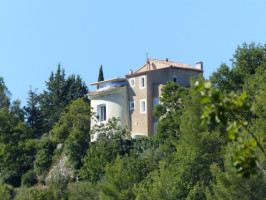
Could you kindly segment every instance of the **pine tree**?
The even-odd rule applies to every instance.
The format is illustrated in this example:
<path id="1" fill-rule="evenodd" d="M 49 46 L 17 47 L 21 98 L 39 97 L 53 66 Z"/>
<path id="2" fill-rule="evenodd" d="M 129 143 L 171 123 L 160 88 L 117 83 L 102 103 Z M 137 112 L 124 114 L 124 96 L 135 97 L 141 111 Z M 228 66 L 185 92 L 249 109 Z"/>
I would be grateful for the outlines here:
<path id="1" fill-rule="evenodd" d="M 4 80 L 1 76 L 0 78 L 0 109 L 1 109 L 5 107 L 9 107 L 10 105 L 10 98 L 11 94 L 8 90 L 4 82 Z"/>
<path id="2" fill-rule="evenodd" d="M 37 89 L 34 90 L 30 89 L 28 93 L 27 104 L 28 105 L 24 107 L 24 110 L 27 121 L 28 127 L 29 125 L 32 129 L 34 137 L 37 137 L 41 135 L 43 130 L 43 117 L 40 109 L 39 102 L 39 98 L 40 98 L 37 93 Z"/>
<path id="3" fill-rule="evenodd" d="M 46 131 L 50 131 L 53 125 L 58 121 L 61 116 L 61 114 L 66 107 L 68 105 L 74 100 L 79 99 L 77 98 L 85 97 L 88 91 L 88 88 L 79 76 L 71 75 L 66 80 L 64 68 L 61 71 L 61 66 L 62 65 L 58 64 L 58 68 L 55 74 L 52 72 L 49 78 L 49 82 L 46 82 L 47 90 L 45 90 L 43 94 L 40 95 L 40 105 L 42 113 L 44 116 Z"/>

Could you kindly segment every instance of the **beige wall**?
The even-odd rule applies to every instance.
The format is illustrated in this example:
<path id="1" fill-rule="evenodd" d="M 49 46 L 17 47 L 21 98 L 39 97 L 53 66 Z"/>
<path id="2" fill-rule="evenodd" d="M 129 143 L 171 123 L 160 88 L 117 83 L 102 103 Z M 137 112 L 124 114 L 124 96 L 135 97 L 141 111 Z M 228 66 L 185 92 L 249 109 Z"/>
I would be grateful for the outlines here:
<path id="1" fill-rule="evenodd" d="M 135 103 L 135 109 L 133 110 L 129 110 L 129 123 L 131 131 L 134 134 L 139 133 L 148 136 L 147 121 L 147 112 L 148 114 L 147 105 L 147 78 L 146 74 L 143 74 L 139 76 L 135 76 L 135 87 L 130 87 L 132 86 L 128 85 L 128 101 L 134 101 Z M 146 113 L 140 113 L 140 100 L 143 100 L 141 99 L 146 99 Z M 140 88 L 140 79 L 138 78 L 142 77 L 143 75 L 145 78 L 145 88 L 141 89 Z"/>
<path id="2" fill-rule="evenodd" d="M 147 136 L 152 136 L 154 132 L 154 128 L 153 124 L 156 119 L 153 116 L 153 98 L 161 96 L 161 88 L 167 84 L 167 81 L 172 81 L 174 76 L 177 78 L 177 83 L 182 86 L 189 87 L 190 85 L 190 78 L 193 76 L 198 76 L 201 72 L 197 71 L 180 69 L 172 67 L 158 70 L 147 71 L 145 74 L 135 76 L 135 87 L 128 86 L 128 101 L 135 101 L 135 110 L 129 112 L 129 126 L 133 134 L 137 133 L 141 133 Z M 140 99 L 146 99 L 146 114 L 140 114 Z M 142 89 L 139 88 L 139 77 L 145 75 L 146 78 L 145 81 L 146 88 Z"/>

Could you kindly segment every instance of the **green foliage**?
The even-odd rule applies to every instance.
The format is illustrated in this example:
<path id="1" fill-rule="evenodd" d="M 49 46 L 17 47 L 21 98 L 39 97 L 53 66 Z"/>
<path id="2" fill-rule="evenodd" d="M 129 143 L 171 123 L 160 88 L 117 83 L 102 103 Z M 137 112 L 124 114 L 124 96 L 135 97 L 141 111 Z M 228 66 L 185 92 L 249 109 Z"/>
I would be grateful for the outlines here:
<path id="1" fill-rule="evenodd" d="M 240 144 L 236 143 L 229 143 L 223 155 L 223 159 L 224 163 L 223 167 L 218 166 L 217 164 L 213 164 L 210 169 L 214 177 L 214 178 L 209 188 L 206 192 L 207 199 L 211 200 L 214 199 L 220 200 L 225 199 L 241 199 L 245 200 L 254 199 L 265 199 L 266 195 L 265 186 L 265 179 L 262 174 L 257 173 L 251 176 L 247 179 L 237 175 L 237 169 L 232 167 L 232 153 L 236 147 L 241 147 L 241 141 Z"/>
<path id="2" fill-rule="evenodd" d="M 48 191 L 49 189 L 51 194 L 52 192 L 53 199 L 67 199 L 67 193 L 66 193 L 69 180 L 70 180 L 70 177 L 63 174 L 59 171 L 58 171 L 54 173 L 53 173 L 49 181 L 48 186 Z"/>
<path id="3" fill-rule="evenodd" d="M 25 114 L 23 109 L 21 107 L 21 102 L 18 98 L 17 100 L 13 101 L 11 106 L 10 108 L 10 112 L 14 114 L 14 116 L 18 118 L 20 121 L 24 121 L 24 114 Z"/>
<path id="4" fill-rule="evenodd" d="M 55 197 L 54 199 L 52 191 L 46 189 L 38 188 L 31 188 L 28 192 L 27 196 L 29 200 L 55 200 Z"/>
<path id="5" fill-rule="evenodd" d="M 103 81 L 104 81 L 104 77 L 102 67 L 102 65 L 101 65 L 99 70 L 98 81 L 98 82 Z"/>
<path id="6" fill-rule="evenodd" d="M 137 171 L 140 167 L 134 165 L 137 161 L 132 157 L 125 156 L 124 159 L 124 163 L 122 160 L 118 155 L 114 163 L 108 164 L 107 165 L 105 171 L 106 169 L 106 174 L 103 183 L 100 184 L 101 194 L 101 199 L 126 200 L 135 199 L 136 195 L 134 189 L 134 184 L 137 183 Z"/>
<path id="7" fill-rule="evenodd" d="M 100 180 L 103 176 L 105 172 L 105 167 L 108 163 L 112 163 L 118 155 L 124 155 L 124 154 L 129 152 L 131 146 L 127 143 L 123 143 L 125 142 L 121 139 L 113 139 L 109 140 L 103 137 L 98 140 L 98 141 L 91 145 L 87 152 L 87 154 L 83 159 L 82 161 L 83 165 L 80 170 L 79 172 L 79 176 L 83 179 L 91 181 L 93 183 L 95 183 Z"/>
<path id="8" fill-rule="evenodd" d="M 243 43 L 242 47 L 238 46 L 237 50 L 236 50 L 232 60 L 231 60 L 233 63 L 233 67 L 240 75 L 244 77 L 255 74 L 256 69 L 262 65 L 265 64 L 266 60 L 266 45 L 255 44 L 255 42 L 253 42 L 249 44 Z M 245 81 L 246 78 L 241 79 Z"/>
<path id="9" fill-rule="evenodd" d="M 128 137 L 129 133 L 128 129 L 118 124 L 119 120 L 120 119 L 112 118 L 105 124 L 101 124 L 97 125 L 97 123 L 93 128 L 91 132 L 92 134 L 99 133 L 102 135 L 96 142 L 91 145 L 87 152 L 87 155 L 82 159 L 83 165 L 79 173 L 80 177 L 95 183 L 101 179 L 105 173 L 104 169 L 107 163 L 112 163 L 115 159 L 117 155 L 124 155 L 125 153 L 129 153 L 132 144 L 130 140 L 122 140 L 127 137 Z"/>
<path id="10" fill-rule="evenodd" d="M 24 173 L 21 179 L 21 185 L 24 186 L 29 187 L 35 185 L 37 182 L 36 175 L 34 171 L 32 170 L 27 171 L 25 174 Z"/>
<path id="11" fill-rule="evenodd" d="M 68 199 L 71 200 L 98 200 L 99 198 L 98 190 L 95 185 L 94 185 L 89 182 L 85 181 L 82 181 L 78 182 L 69 184 L 67 193 L 68 195 Z"/>
<path id="12" fill-rule="evenodd" d="M 200 103 L 199 98 L 193 86 L 182 102 L 184 106 L 180 120 L 180 137 L 177 139 L 172 139 L 171 143 L 167 140 L 165 144 L 160 144 L 158 151 L 156 151 L 160 160 L 158 169 L 153 170 L 150 174 L 138 187 L 138 195 L 137 199 L 205 199 L 205 190 L 212 179 L 212 175 L 209 170 L 212 163 L 215 162 L 219 162 L 219 158 L 221 154 L 221 150 L 224 144 L 224 139 L 219 137 L 219 130 L 212 130 L 212 134 L 209 133 L 207 125 L 201 125 L 200 113 L 202 112 L 203 107 Z"/>
<path id="13" fill-rule="evenodd" d="M 39 140 L 37 148 L 38 149 L 37 152 L 36 158 L 34 162 L 34 170 L 36 173 L 38 177 L 47 172 L 48 172 L 53 161 L 52 159 L 54 154 L 54 151 L 56 147 L 56 141 L 49 137 L 45 137 L 45 136 Z"/>
<path id="14" fill-rule="evenodd" d="M 216 87 L 222 90 L 226 90 L 227 92 L 241 90 L 243 89 L 243 86 L 247 79 L 254 75 L 257 69 L 262 66 L 265 66 L 266 62 L 266 45 L 263 46 L 259 44 L 256 45 L 254 42 L 249 44 L 243 43 L 243 45 L 238 47 L 233 56 L 232 63 L 232 67 L 231 69 L 223 63 L 216 73 L 215 71 L 210 78 L 210 80 L 214 85 Z"/>
<path id="15" fill-rule="evenodd" d="M 119 118 L 111 117 L 113 118 L 109 119 L 107 123 L 103 123 L 97 124 L 97 123 L 92 127 L 91 134 L 93 138 L 96 133 L 103 137 L 105 137 L 108 139 L 123 139 L 130 138 L 130 132 L 127 127 L 123 127 L 119 124 L 120 120 Z"/>
<path id="16" fill-rule="evenodd" d="M 0 159 L 1 161 L 0 166 L 1 172 L 0 170 L 0 175 L 3 179 L 6 182 L 14 186 L 19 186 L 20 184 L 20 179 L 23 174 L 27 171 L 33 167 L 34 156 L 36 152 L 36 146 L 35 142 L 31 140 L 28 140 L 24 142 L 19 142 L 15 145 L 10 144 L 12 143 L 6 144 L 0 144 Z"/>
<path id="17" fill-rule="evenodd" d="M 3 200 L 11 200 L 13 195 L 12 194 L 12 190 L 5 184 L 3 180 L 0 179 L 0 199 Z"/>
<path id="18" fill-rule="evenodd" d="M 30 127 L 27 126 L 25 122 L 23 122 L 18 118 L 16 117 L 14 113 L 10 112 L 10 110 L 6 107 L 0 110 L 0 122 L 1 126 L 0 133 L 0 142 L 6 144 L 10 143 L 16 145 L 19 141 L 21 142 L 32 137 L 32 133 Z"/>
<path id="19" fill-rule="evenodd" d="M 244 91 L 241 96 L 232 93 L 228 96 L 223 97 L 222 92 L 217 89 L 213 89 L 211 83 L 206 81 L 197 81 L 195 84 L 197 90 L 201 95 L 201 103 L 204 104 L 204 111 L 202 115 L 203 123 L 207 121 L 208 124 L 216 125 L 221 123 L 227 126 L 228 138 L 234 141 L 237 133 L 239 133 L 241 128 L 244 128 L 254 140 L 249 143 L 244 143 L 242 150 L 236 150 L 234 160 L 235 160 L 234 165 L 238 170 L 239 174 L 245 177 L 249 177 L 251 173 L 253 173 L 254 168 L 258 159 L 254 152 L 254 147 L 258 146 L 266 158 L 266 155 L 264 150 L 258 139 L 253 132 L 250 131 L 247 126 L 248 122 L 244 119 L 241 118 L 241 113 L 249 111 L 250 107 L 246 101 L 247 95 Z"/>
<path id="20" fill-rule="evenodd" d="M 47 90 L 45 90 L 43 94 L 40 95 L 40 105 L 42 113 L 44 117 L 46 131 L 48 132 L 52 127 L 59 119 L 66 106 L 70 104 L 74 100 L 84 97 L 88 91 L 87 87 L 80 77 L 80 76 L 71 75 L 66 80 L 64 68 L 62 71 L 59 63 L 57 71 L 54 75 L 53 71 L 49 77 L 49 81 L 46 82 Z"/>
<path id="21" fill-rule="evenodd" d="M 196 81 L 195 84 L 197 92 L 201 93 L 200 101 L 204 106 L 204 111 L 202 115 L 203 123 L 207 121 L 208 124 L 212 124 L 216 125 L 220 123 L 228 125 L 228 132 L 229 132 L 228 136 L 231 140 L 235 138 L 235 134 L 240 126 L 245 125 L 247 122 L 244 120 L 239 119 L 238 121 L 231 121 L 229 117 L 233 115 L 234 118 L 238 117 L 242 112 L 249 111 L 250 107 L 245 100 L 247 98 L 247 94 L 244 92 L 241 96 L 235 95 L 237 94 L 231 93 L 228 97 L 226 96 L 224 97 L 222 93 L 219 89 L 213 89 L 212 84 L 207 81 Z"/>
<path id="22" fill-rule="evenodd" d="M 90 121 L 91 113 L 89 104 L 86 100 L 82 99 L 79 99 L 72 102 L 61 115 L 62 115 L 58 122 L 56 124 L 52 131 L 49 133 L 60 142 L 65 142 L 66 139 L 70 137 L 71 139 L 75 139 L 76 134 L 72 133 L 74 131 L 79 130 L 85 133 L 82 139 L 89 141 L 90 137 L 89 133 L 90 129 Z M 77 137 L 76 139 L 78 139 L 78 135 Z"/>
<path id="23" fill-rule="evenodd" d="M 233 89 L 232 85 L 233 85 L 230 72 L 230 68 L 225 64 L 222 64 L 217 70 L 215 73 L 214 71 L 210 77 L 210 81 L 213 83 L 214 87 L 216 87 L 222 90 L 223 91 L 232 91 Z"/>
<path id="24" fill-rule="evenodd" d="M 64 149 L 68 158 L 68 163 L 72 168 L 79 169 L 81 165 L 81 159 L 85 154 L 85 153 L 88 148 L 88 144 L 90 141 L 90 128 L 91 110 L 89 104 L 85 99 L 79 99 L 72 102 L 66 109 L 62 114 L 60 119 L 50 133 L 57 141 L 64 144 Z"/>
<path id="25" fill-rule="evenodd" d="M 180 136 L 180 118 L 182 114 L 183 102 L 184 97 L 186 96 L 188 92 L 188 88 L 180 87 L 177 83 L 170 81 L 162 89 L 162 96 L 160 99 L 160 104 L 156 106 L 154 113 L 155 118 L 156 117 L 160 119 L 159 120 L 156 130 L 157 128 L 157 137 L 161 139 L 165 139 L 170 137 L 179 138 Z"/>
<path id="26" fill-rule="evenodd" d="M 0 79 L 0 110 L 5 107 L 9 107 L 10 105 L 10 98 L 11 94 L 6 86 L 4 82 L 4 80 L 1 76 Z"/>
<path id="27" fill-rule="evenodd" d="M 31 88 L 28 93 L 29 97 L 27 99 L 27 106 L 24 106 L 24 110 L 27 121 L 28 126 L 30 126 L 33 132 L 33 136 L 36 138 L 39 138 L 43 132 L 43 118 L 39 104 L 40 98 L 37 94 L 37 90 L 34 90 L 34 92 Z"/>
<path id="28" fill-rule="evenodd" d="M 248 143 L 246 142 L 242 145 L 241 149 L 237 149 L 235 150 L 234 161 L 234 167 L 236 167 L 238 173 L 242 175 L 243 177 L 248 178 L 249 178 L 251 174 L 255 174 L 256 172 L 256 164 L 257 156 L 255 153 L 255 147 L 257 146 L 257 142 L 254 140 L 253 140 Z"/>

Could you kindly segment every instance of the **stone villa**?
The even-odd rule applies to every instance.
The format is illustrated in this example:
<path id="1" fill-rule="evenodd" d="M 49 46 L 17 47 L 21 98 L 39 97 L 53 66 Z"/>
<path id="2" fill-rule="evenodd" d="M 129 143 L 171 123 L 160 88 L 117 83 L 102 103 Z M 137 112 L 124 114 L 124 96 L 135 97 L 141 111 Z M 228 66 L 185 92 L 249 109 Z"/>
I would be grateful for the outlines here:
<path id="1" fill-rule="evenodd" d="M 133 138 L 144 136 L 151 136 L 156 135 L 156 130 L 157 120 L 153 116 L 153 111 L 156 105 L 159 104 L 159 98 L 161 95 L 161 90 L 163 86 L 167 84 L 168 81 L 174 81 L 182 86 L 189 87 L 190 85 L 190 78 L 203 73 L 203 62 L 197 62 L 195 67 L 177 62 L 170 61 L 166 58 L 165 60 L 148 59 L 144 65 L 135 72 L 130 70 L 129 74 L 124 77 L 126 78 L 117 78 L 109 80 L 93 83 L 90 85 L 96 85 L 98 89 L 95 91 L 88 93 L 88 97 L 91 101 L 91 106 L 96 114 L 99 118 L 95 121 L 92 120 L 91 127 L 96 123 L 104 123 L 113 117 L 120 118 L 122 126 L 127 126 L 130 130 Z"/>

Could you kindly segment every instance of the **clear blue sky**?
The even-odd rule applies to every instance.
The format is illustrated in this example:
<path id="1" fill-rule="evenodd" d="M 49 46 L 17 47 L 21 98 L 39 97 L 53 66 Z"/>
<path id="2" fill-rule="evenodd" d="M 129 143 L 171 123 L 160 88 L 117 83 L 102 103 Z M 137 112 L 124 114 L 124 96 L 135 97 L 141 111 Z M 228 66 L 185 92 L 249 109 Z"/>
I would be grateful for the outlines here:
<path id="1" fill-rule="evenodd" d="M 12 100 L 19 98 L 24 106 L 30 86 L 37 88 L 40 94 L 45 88 L 45 83 L 48 79 L 51 72 L 56 70 L 59 62 L 66 71 L 66 75 L 79 74 L 87 84 L 97 81 L 99 66 L 103 65 L 105 79 L 121 77 L 128 73 L 130 69 L 136 70 L 145 63 L 147 51 L 150 58 L 163 59 L 167 57 L 172 61 L 182 62 L 194 66 L 197 61 L 204 61 L 204 74 L 206 78 L 224 62 L 230 65 L 229 60 L 237 47 L 244 42 L 266 43 L 266 0 L 225 0 L 221 1 L 207 0 L 166 0 L 162 1 L 148 0 L 121 1 L 63 0 L 0 0 L 0 73 L 12 94 Z"/>

